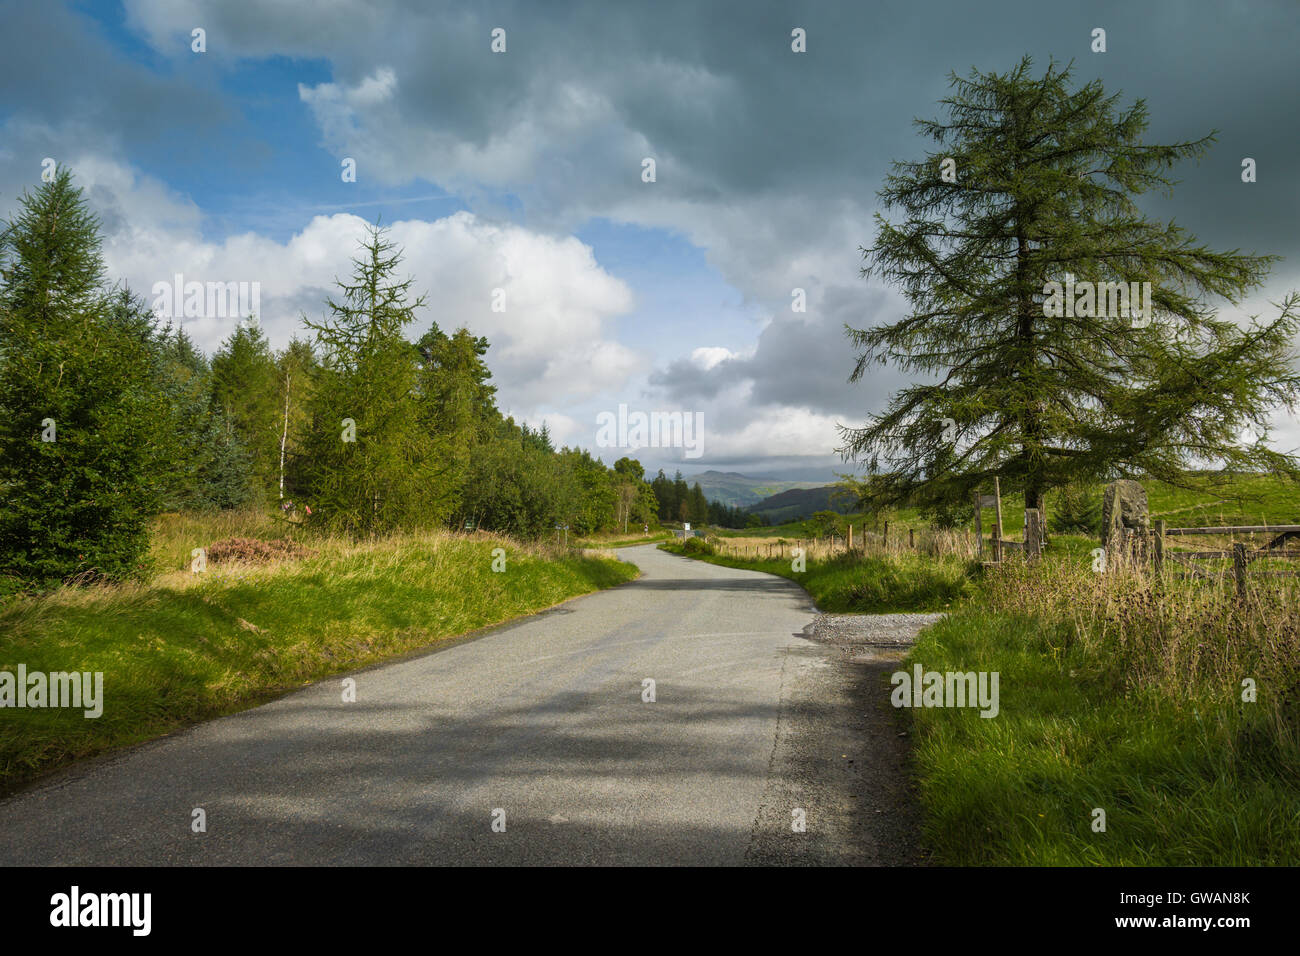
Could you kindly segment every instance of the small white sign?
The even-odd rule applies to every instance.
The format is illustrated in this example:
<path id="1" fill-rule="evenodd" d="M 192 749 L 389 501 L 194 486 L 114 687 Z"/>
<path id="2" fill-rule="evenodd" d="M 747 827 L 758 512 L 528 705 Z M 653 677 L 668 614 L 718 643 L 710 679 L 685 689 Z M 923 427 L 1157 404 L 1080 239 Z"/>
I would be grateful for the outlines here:
<path id="1" fill-rule="evenodd" d="M 685 522 L 684 525 L 684 529 L 685 531 L 689 531 L 691 530 L 691 526 L 689 522 Z"/>

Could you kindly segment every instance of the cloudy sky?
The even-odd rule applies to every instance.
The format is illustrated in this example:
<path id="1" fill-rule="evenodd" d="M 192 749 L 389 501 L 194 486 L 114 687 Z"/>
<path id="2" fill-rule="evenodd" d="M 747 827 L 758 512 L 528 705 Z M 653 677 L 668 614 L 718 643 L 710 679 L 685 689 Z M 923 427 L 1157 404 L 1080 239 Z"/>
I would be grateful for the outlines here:
<path id="1" fill-rule="evenodd" d="M 927 148 L 910 121 L 935 115 L 951 71 L 1008 70 L 1023 55 L 1074 63 L 1077 77 L 1149 102 L 1152 142 L 1188 141 L 1217 129 L 1218 143 L 1200 163 L 1183 166 L 1178 190 L 1144 202 L 1151 214 L 1175 218 L 1210 246 L 1283 256 L 1266 287 L 1231 315 L 1271 314 L 1269 302 L 1300 286 L 1300 130 L 1298 123 L 1300 4 L 1292 0 L 1160 0 L 1047 4 L 1039 0 L 815 2 L 436 3 L 425 0 L 143 0 L 0 3 L 0 218 L 9 216 L 22 189 L 38 185 L 45 157 L 70 165 L 104 223 L 108 269 L 149 299 L 155 283 L 173 279 L 260 282 L 263 326 L 277 348 L 301 331 L 300 315 L 317 316 L 336 275 L 345 275 L 364 225 L 381 217 L 405 251 L 405 267 L 429 300 L 413 339 L 432 321 L 486 335 L 502 409 L 612 460 L 625 452 L 596 447 L 597 415 L 618 409 L 703 413 L 703 457 L 645 448 L 636 454 L 652 469 L 721 470 L 820 479 L 842 470 L 835 423 L 857 424 L 902 381 L 886 369 L 850 386 L 853 357 L 841 330 L 897 319 L 905 305 L 894 290 L 859 279 L 860 246 L 872 244 L 876 193 L 892 159 L 918 159 Z M 186 318 L 184 328 L 210 354 L 232 330 L 232 318 Z M 1300 445 L 1300 423 L 1280 414 L 1273 444 L 1290 451 Z M 1257 160 L 1258 182 L 1241 183 L 1241 158 Z M 792 289 L 806 289 L 807 312 L 791 311 Z M 1090 51 L 1095 27 L 1106 29 L 1107 52 Z M 792 29 L 806 31 L 806 53 L 791 51 Z M 655 182 L 642 181 L 644 158 L 655 159 Z M 343 182 L 342 162 L 355 160 L 356 182 Z M 505 31 L 505 53 L 491 50 L 496 28 Z M 504 289 L 504 311 L 493 311 L 493 289 Z M 194 29 L 204 30 L 205 52 L 194 52 Z"/>

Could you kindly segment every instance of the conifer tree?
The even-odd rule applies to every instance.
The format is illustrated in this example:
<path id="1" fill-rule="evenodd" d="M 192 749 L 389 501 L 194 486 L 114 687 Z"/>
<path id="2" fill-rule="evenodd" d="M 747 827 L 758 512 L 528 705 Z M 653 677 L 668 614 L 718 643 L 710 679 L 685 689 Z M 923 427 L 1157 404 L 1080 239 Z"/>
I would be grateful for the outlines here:
<path id="1" fill-rule="evenodd" d="M 437 483 L 451 511 L 458 514 L 460 523 L 474 517 L 462 512 L 464 486 L 468 478 L 471 459 L 493 436 L 501 416 L 495 405 L 495 387 L 489 384 L 491 373 L 483 360 L 489 346 L 486 338 L 476 337 L 463 327 L 449 337 L 434 324 L 417 343 L 420 365 L 417 383 L 423 427 L 435 439 L 442 465 Z"/>
<path id="2" fill-rule="evenodd" d="M 369 227 L 350 280 L 339 280 L 340 297 L 327 299 L 329 314 L 321 322 L 304 321 L 314 331 L 321 364 L 311 402 L 312 421 L 302 460 L 303 493 L 317 520 L 330 527 L 354 534 L 372 534 L 404 527 L 426 526 L 446 518 L 446 499 L 436 484 L 439 470 L 434 440 L 422 426 L 416 397 L 417 353 L 403 335 L 424 298 L 409 299 L 411 279 L 397 280 L 401 256 L 380 226 Z"/>
<path id="3" fill-rule="evenodd" d="M 276 362 L 260 325 L 253 320 L 240 323 L 222 344 L 211 360 L 212 398 L 232 427 L 240 445 L 246 450 L 249 458 L 251 486 L 260 501 L 272 496 L 277 486 L 282 417 L 279 406 Z"/>
<path id="4" fill-rule="evenodd" d="M 1148 114 L 1142 99 L 1123 109 L 1097 80 L 1074 89 L 1068 67 L 1034 76 L 1028 57 L 1007 74 L 953 75 L 946 120 L 917 122 L 937 147 L 918 162 L 897 162 L 879 195 L 886 209 L 903 213 L 898 223 L 878 214 L 875 246 L 864 251 L 864 273 L 899 285 L 911 307 L 902 320 L 848 332 L 860 355 L 851 380 L 860 380 L 874 363 L 891 363 L 918 378 L 861 427 L 842 429 L 845 456 L 868 464 L 876 476 L 856 487 L 866 504 L 968 502 L 972 491 L 999 475 L 1003 493 L 1023 492 L 1027 507 L 1041 507 L 1045 491 L 1072 481 L 1142 474 L 1188 487 L 1197 483 L 1188 468 L 1216 464 L 1297 475 L 1296 459 L 1238 439 L 1247 424 L 1263 435 L 1269 410 L 1296 405 L 1300 382 L 1291 363 L 1290 341 L 1300 326 L 1300 297 L 1288 295 L 1274 319 L 1241 327 L 1217 315 L 1217 299 L 1235 304 L 1262 281 L 1274 257 L 1212 251 L 1175 224 L 1152 221 L 1139 210 L 1135 199 L 1148 190 L 1173 188 L 1168 172 L 1178 161 L 1204 154 L 1214 137 L 1160 146 L 1142 142 Z M 1150 311 L 1131 301 L 1126 310 L 1116 284 L 1150 283 Z M 1063 290 L 1082 290 L 1063 304 Z"/>
<path id="5" fill-rule="evenodd" d="M 98 223 L 66 168 L 58 168 L 52 181 L 21 197 L 19 215 L 6 226 L 0 246 L 0 500 L 0 573 L 32 586 L 48 587 L 74 576 L 119 579 L 136 574 L 146 561 L 148 522 L 161 506 L 169 435 L 153 377 L 156 367 L 150 346 L 151 324 L 124 289 L 115 297 L 107 292 Z"/>
<path id="6" fill-rule="evenodd" d="M 222 407 L 213 400 L 211 368 L 207 360 L 182 330 L 169 331 L 160 342 L 158 380 L 169 413 L 167 417 L 174 440 L 174 449 L 166 472 L 165 509 L 203 511 L 235 508 L 247 503 L 253 494 L 250 457 Z"/>

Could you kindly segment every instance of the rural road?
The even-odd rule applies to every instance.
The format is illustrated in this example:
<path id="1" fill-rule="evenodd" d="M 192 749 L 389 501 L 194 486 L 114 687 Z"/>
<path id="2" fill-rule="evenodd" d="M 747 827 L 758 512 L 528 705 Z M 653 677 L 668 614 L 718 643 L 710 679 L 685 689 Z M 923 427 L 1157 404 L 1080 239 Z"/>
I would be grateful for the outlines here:
<path id="1" fill-rule="evenodd" d="M 785 579 L 693 561 L 643 546 L 621 552 L 644 572 L 636 582 L 584 597 L 448 648 L 354 673 L 357 702 L 343 703 L 340 677 L 322 681 L 278 700 L 67 771 L 0 803 L 0 865 L 748 864 L 905 865 L 925 862 L 918 843 L 915 798 L 907 778 L 906 722 L 889 704 L 885 674 L 929 615 L 887 615 L 855 628 L 853 619 L 819 619 L 805 592 Z M 191 832 L 195 808 L 205 811 L 207 832 Z M 644 679 L 654 680 L 654 702 L 642 701 Z M 794 832 L 795 810 L 802 810 L 807 830 Z M 504 812 L 504 833 L 492 829 L 497 810 Z"/>

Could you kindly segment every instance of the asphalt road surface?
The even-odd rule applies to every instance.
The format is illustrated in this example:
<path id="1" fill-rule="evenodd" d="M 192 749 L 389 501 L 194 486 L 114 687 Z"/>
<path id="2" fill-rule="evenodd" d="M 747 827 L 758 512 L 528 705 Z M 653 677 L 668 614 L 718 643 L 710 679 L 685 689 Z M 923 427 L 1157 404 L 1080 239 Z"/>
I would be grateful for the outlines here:
<path id="1" fill-rule="evenodd" d="M 924 862 L 907 768 L 906 722 L 888 703 L 887 671 L 928 615 L 892 615 L 869 620 L 857 640 L 852 619 L 820 619 L 805 592 L 785 579 L 678 558 L 645 545 L 620 552 L 644 571 L 636 582 L 581 598 L 450 647 L 354 673 L 356 702 L 343 702 L 342 677 L 319 682 L 276 701 L 63 772 L 0 804 L 0 865 L 297 865 L 472 864 L 911 865 Z M 206 814 L 206 833 L 192 827 L 198 807 Z"/>

